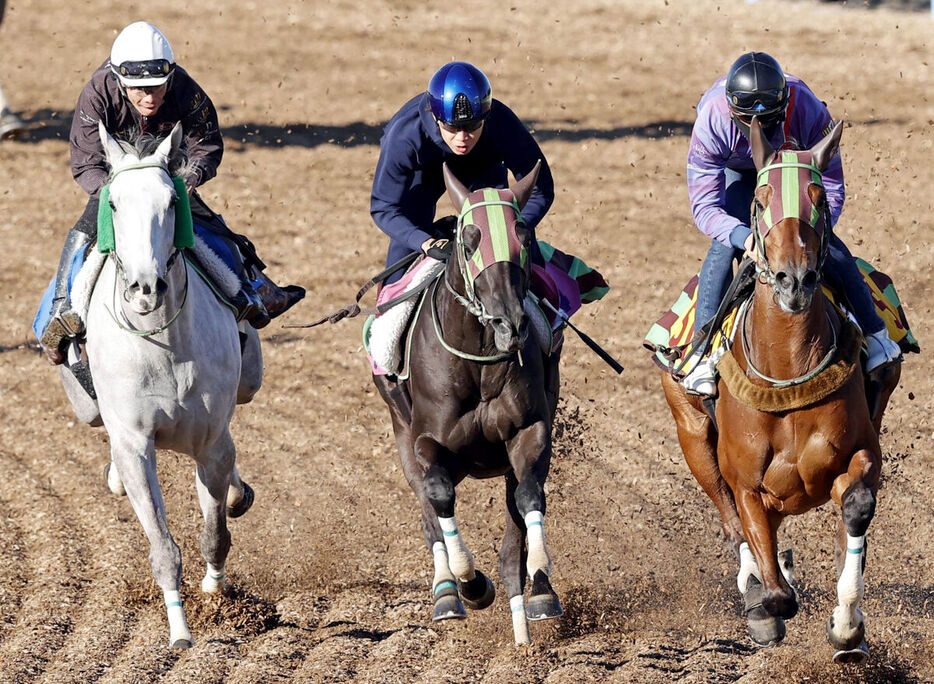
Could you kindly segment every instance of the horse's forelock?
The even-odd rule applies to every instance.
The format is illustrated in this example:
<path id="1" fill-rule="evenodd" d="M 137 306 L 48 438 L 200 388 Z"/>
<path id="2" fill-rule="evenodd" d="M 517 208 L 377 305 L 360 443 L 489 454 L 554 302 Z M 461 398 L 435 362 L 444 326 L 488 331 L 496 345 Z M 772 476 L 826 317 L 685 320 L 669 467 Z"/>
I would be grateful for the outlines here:
<path id="1" fill-rule="evenodd" d="M 150 133 L 142 133 L 133 130 L 128 138 L 116 140 L 124 152 L 135 155 L 139 160 L 154 153 L 158 147 L 168 136 L 157 136 Z M 168 161 L 168 171 L 170 176 L 178 176 L 188 163 L 187 153 L 180 147 Z"/>

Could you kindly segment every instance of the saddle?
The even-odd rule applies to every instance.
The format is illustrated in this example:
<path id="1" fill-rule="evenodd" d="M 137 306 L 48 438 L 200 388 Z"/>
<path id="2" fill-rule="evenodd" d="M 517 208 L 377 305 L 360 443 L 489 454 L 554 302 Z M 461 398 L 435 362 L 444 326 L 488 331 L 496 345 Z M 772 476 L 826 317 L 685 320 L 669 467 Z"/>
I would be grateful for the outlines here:
<path id="1" fill-rule="evenodd" d="M 653 362 L 677 379 L 683 378 L 697 360 L 713 354 L 722 353 L 732 338 L 740 304 L 751 296 L 755 280 L 754 267 L 751 261 L 746 261 L 739 269 L 715 317 L 704 325 L 701 334 L 694 336 L 698 275 L 691 278 L 672 307 L 653 324 L 644 338 L 643 345 L 652 354 Z M 890 277 L 858 257 L 856 263 L 870 291 L 878 314 L 885 322 L 889 335 L 902 349 L 903 353 L 920 353 L 920 347 L 910 328 L 893 282 Z M 825 283 L 822 287 L 824 293 L 846 319 L 848 305 L 844 296 L 834 287 Z"/>
<path id="2" fill-rule="evenodd" d="M 372 372 L 376 375 L 388 375 L 400 380 L 408 379 L 412 324 L 418 317 L 431 283 L 442 276 L 445 263 L 428 257 L 422 257 L 414 263 L 400 280 L 382 288 L 377 298 L 377 308 L 395 299 L 403 299 L 387 310 L 368 316 L 363 328 L 363 341 Z M 532 265 L 532 296 L 526 298 L 523 304 L 534 334 L 543 353 L 548 356 L 559 346 L 564 322 L 556 315 L 561 303 L 557 287 L 543 267 Z M 421 290 L 419 295 L 404 299 L 405 293 Z M 550 306 L 551 316 L 545 312 L 550 308 L 539 304 L 546 300 Z"/>

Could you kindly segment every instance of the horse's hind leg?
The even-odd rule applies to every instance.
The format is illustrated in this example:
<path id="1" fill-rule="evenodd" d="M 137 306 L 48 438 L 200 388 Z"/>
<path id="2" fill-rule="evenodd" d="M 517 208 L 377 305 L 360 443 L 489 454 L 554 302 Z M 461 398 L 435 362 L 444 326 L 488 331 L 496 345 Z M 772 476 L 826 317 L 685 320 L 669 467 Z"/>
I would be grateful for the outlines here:
<path id="1" fill-rule="evenodd" d="M 564 612 L 550 582 L 552 566 L 545 541 L 544 528 L 544 517 L 546 510 L 546 501 L 543 487 L 550 467 L 551 445 L 549 427 L 544 421 L 540 421 L 520 431 L 507 445 L 514 472 L 518 480 L 515 496 L 517 510 L 521 515 L 527 531 L 528 554 L 526 563 L 528 574 L 533 580 L 527 608 L 527 617 L 533 621 L 560 617 Z"/>
<path id="2" fill-rule="evenodd" d="M 238 518 L 247 512 L 253 504 L 255 495 L 251 486 L 241 479 L 236 465 L 233 466 L 229 485 L 226 497 L 227 513 L 227 518 Z"/>
<path id="3" fill-rule="evenodd" d="M 170 629 L 170 645 L 179 648 L 190 648 L 194 643 L 186 620 L 180 597 L 181 569 L 181 554 L 168 529 L 163 501 L 156 471 L 155 449 L 152 440 L 136 440 L 130 437 L 116 434 L 114 429 L 110 431 L 112 460 L 118 469 L 129 500 L 146 534 L 151 546 L 149 557 L 154 579 L 163 591 Z"/>
<path id="4" fill-rule="evenodd" d="M 880 469 L 878 456 L 869 450 L 863 450 L 854 455 L 847 473 L 840 476 L 834 482 L 832 496 L 842 507 L 842 533 L 839 539 L 843 561 L 837 585 L 838 603 L 827 623 L 826 632 L 828 640 L 836 650 L 832 659 L 838 663 L 859 663 L 867 659 L 869 654 L 865 639 L 865 622 L 859 605 L 864 595 L 863 575 L 866 557 L 866 532 L 874 514 L 876 501 L 875 493 Z"/>
<path id="5" fill-rule="evenodd" d="M 507 511 L 505 535 L 503 539 L 499 556 L 499 566 L 500 576 L 505 586 L 509 599 L 516 646 L 531 643 L 524 594 L 524 588 L 526 580 L 526 566 L 527 556 L 525 546 L 526 537 L 524 521 L 516 506 L 515 493 L 518 483 L 514 475 L 511 473 L 506 476 L 506 503 Z"/>
<path id="6" fill-rule="evenodd" d="M 206 573 L 201 583 L 202 592 L 215 593 L 224 590 L 226 579 L 225 565 L 230 546 L 230 535 L 226 522 L 226 506 L 234 468 L 235 450 L 230 434 L 226 433 L 202 455 L 197 458 L 198 464 L 196 471 L 196 486 L 204 520 L 204 525 L 200 541 L 202 554 L 206 563 Z"/>

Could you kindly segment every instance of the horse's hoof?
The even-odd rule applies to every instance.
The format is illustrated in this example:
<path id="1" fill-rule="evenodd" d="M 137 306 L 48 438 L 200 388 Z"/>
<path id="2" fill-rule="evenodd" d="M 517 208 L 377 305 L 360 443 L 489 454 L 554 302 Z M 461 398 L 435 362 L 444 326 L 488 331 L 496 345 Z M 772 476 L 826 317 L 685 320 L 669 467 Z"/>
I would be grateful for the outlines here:
<path id="1" fill-rule="evenodd" d="M 126 491 L 119 477 L 115 477 L 115 482 L 111 482 L 111 469 L 112 463 L 108 462 L 104 469 L 104 476 L 105 482 L 109 490 L 114 494 L 120 496 L 126 496 Z"/>
<path id="2" fill-rule="evenodd" d="M 459 597 L 455 594 L 450 594 L 437 597 L 434 603 L 434 607 L 432 621 L 438 621 L 452 619 L 465 619 L 467 615 L 466 611 Z"/>
<path id="3" fill-rule="evenodd" d="M 770 647 L 779 644 L 784 638 L 786 634 L 785 622 L 781 617 L 770 615 L 762 605 L 763 585 L 751 575 L 747 582 L 747 590 L 744 595 L 745 607 L 744 611 L 747 621 L 748 633 L 753 642 L 762 647 Z"/>
<path id="4" fill-rule="evenodd" d="M 251 507 L 254 501 L 254 491 L 247 483 L 243 482 L 243 495 L 237 503 L 227 508 L 227 514 L 229 518 L 238 518 L 247 512 Z"/>
<path id="5" fill-rule="evenodd" d="M 171 645 L 174 648 L 185 650 L 191 649 L 194 645 L 192 640 L 184 638 L 182 638 L 174 641 Z"/>
<path id="6" fill-rule="evenodd" d="M 862 641 L 857 648 L 846 650 L 838 650 L 833 655 L 833 662 L 837 664 L 852 664 L 859 665 L 867 661 L 869 657 L 869 650 L 866 642 Z"/>
<path id="7" fill-rule="evenodd" d="M 534 595 L 529 598 L 526 608 L 527 619 L 531 621 L 537 621 L 561 617 L 564 612 L 557 595 L 553 593 L 548 594 Z"/>
<path id="8" fill-rule="evenodd" d="M 475 610 L 481 610 L 490 606 L 494 600 L 496 595 L 494 583 L 485 575 L 479 571 L 475 571 L 475 575 L 474 579 L 467 582 L 462 582 L 458 581 L 458 585 L 463 603 L 466 607 Z"/>

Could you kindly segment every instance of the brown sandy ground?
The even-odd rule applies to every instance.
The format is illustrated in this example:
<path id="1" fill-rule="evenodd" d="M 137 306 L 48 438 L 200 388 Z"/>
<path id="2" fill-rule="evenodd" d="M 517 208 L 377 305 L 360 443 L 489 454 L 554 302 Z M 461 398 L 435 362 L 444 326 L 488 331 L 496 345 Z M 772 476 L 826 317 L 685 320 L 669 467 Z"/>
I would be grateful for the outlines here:
<path id="1" fill-rule="evenodd" d="M 893 274 L 921 345 L 933 338 L 930 294 L 934 121 L 931 93 L 932 23 L 927 15 L 814 3 L 579 0 L 573 3 L 400 1 L 136 3 L 10 1 L 0 35 L 0 78 L 33 130 L 26 140 L 0 144 L 0 595 L 0 682 L 271 682 L 275 681 L 446 682 L 934 682 L 934 553 L 931 549 L 932 377 L 926 356 L 910 358 L 886 420 L 884 482 L 870 540 L 865 610 L 873 659 L 861 669 L 832 666 L 823 625 L 836 599 L 831 536 L 839 513 L 830 505 L 785 525 L 781 543 L 795 547 L 802 607 L 781 647 L 759 651 L 747 640 L 735 586 L 736 563 L 725 549 L 714 511 L 683 463 L 655 368 L 641 348 L 642 335 L 699 266 L 706 243 L 692 225 L 684 183 L 684 163 L 694 104 L 711 81 L 742 51 L 762 48 L 809 83 L 848 124 L 843 142 L 849 198 L 838 229 L 854 251 Z M 234 424 L 241 473 L 258 492 L 255 508 L 231 525 L 230 596 L 205 600 L 200 592 L 199 515 L 188 457 L 165 453 L 159 464 L 172 530 L 183 551 L 186 605 L 197 645 L 187 653 L 167 649 L 164 611 L 148 567 L 146 541 L 128 503 L 104 490 L 101 472 L 109 451 L 105 432 L 77 424 L 55 377 L 35 350 L 27 325 L 84 199 L 68 173 L 67 130 L 77 93 L 121 26 L 143 17 L 165 29 L 183 64 L 214 97 L 229 144 L 221 173 L 203 192 L 234 228 L 252 236 L 277 279 L 307 285 L 311 296 L 286 319 L 307 321 L 342 305 L 382 263 L 386 241 L 368 219 L 368 199 L 381 125 L 441 64 L 457 57 L 477 63 L 492 78 L 496 94 L 532 126 L 554 170 L 559 194 L 540 235 L 600 268 L 615 287 L 608 298 L 580 313 L 578 324 L 620 358 L 627 370 L 619 379 L 573 337 L 567 344 L 547 526 L 565 618 L 533 626 L 534 646 L 515 650 L 503 596 L 487 611 L 458 624 L 430 624 L 430 558 L 421 539 L 416 507 L 397 464 L 387 414 L 366 373 L 356 321 L 310 332 L 265 328 L 266 385 L 253 404 L 239 409 Z M 459 490 L 458 517 L 481 567 L 493 574 L 503 522 L 502 484 L 470 481 Z"/>

